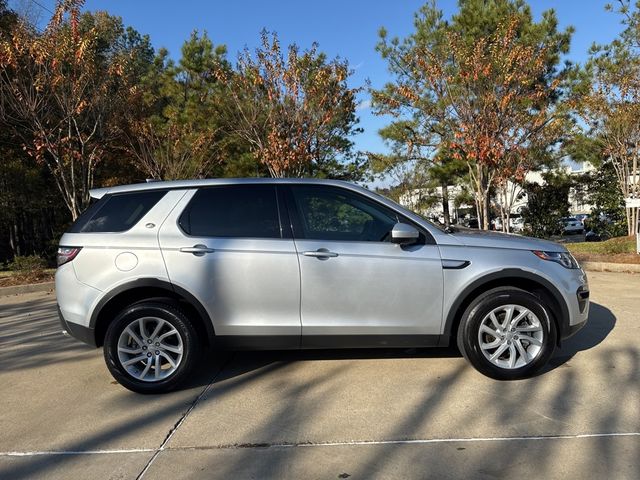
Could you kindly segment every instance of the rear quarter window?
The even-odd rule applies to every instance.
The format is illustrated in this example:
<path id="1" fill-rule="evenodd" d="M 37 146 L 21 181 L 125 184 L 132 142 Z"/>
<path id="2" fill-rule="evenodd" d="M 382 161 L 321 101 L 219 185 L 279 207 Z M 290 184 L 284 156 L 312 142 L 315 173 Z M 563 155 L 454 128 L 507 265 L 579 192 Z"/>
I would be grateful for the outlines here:
<path id="1" fill-rule="evenodd" d="M 268 238 L 281 238 L 281 232 L 279 214 L 275 187 L 271 185 L 238 185 L 234 186 L 213 187 L 200 189 L 195 195 L 179 219 L 179 225 L 186 234 L 197 237 Z"/>
<path id="2" fill-rule="evenodd" d="M 104 197 L 96 203 L 90 206 L 77 220 L 69 231 L 71 233 L 112 233 L 123 232 L 131 228 L 166 194 L 165 190 L 159 191 L 149 191 L 109 195 Z"/>

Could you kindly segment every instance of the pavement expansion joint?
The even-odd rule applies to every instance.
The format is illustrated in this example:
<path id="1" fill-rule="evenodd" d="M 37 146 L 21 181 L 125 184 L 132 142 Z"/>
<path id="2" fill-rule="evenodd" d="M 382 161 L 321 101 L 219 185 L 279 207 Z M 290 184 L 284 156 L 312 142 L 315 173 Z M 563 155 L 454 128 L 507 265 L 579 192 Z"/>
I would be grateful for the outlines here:
<path id="1" fill-rule="evenodd" d="M 136 480 L 142 479 L 151 466 L 154 461 L 160 453 L 166 449 L 166 446 L 176 432 L 184 422 L 189 415 L 195 408 L 199 402 L 208 392 L 217 380 L 220 374 L 236 355 L 234 354 L 223 363 L 219 370 L 215 373 L 210 381 L 190 405 L 169 431 L 159 448 L 156 450 L 140 473 L 136 478 Z"/>

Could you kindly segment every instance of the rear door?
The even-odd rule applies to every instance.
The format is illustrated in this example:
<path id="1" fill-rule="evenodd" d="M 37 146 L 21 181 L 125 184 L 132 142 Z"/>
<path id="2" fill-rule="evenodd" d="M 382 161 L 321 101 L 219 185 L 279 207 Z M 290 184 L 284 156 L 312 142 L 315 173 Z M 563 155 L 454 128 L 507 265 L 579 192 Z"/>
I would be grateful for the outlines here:
<path id="1" fill-rule="evenodd" d="M 171 282 L 193 294 L 207 310 L 213 322 L 216 336 L 238 346 L 268 346 L 280 348 L 298 347 L 301 331 L 299 310 L 300 292 L 299 268 L 294 243 L 288 230 L 282 228 L 277 194 L 275 185 L 258 184 L 207 187 L 188 192 L 160 228 L 160 244 Z"/>
<path id="2" fill-rule="evenodd" d="M 302 345 L 313 347 L 382 345 L 427 345 L 436 342 L 440 331 L 442 315 L 443 277 L 439 248 L 430 242 L 427 233 L 420 244 L 404 247 L 390 242 L 390 232 L 397 220 L 407 221 L 388 208 L 369 198 L 350 190 L 332 186 L 290 185 L 288 202 L 293 221 L 295 241 L 301 270 L 301 299 Z"/>

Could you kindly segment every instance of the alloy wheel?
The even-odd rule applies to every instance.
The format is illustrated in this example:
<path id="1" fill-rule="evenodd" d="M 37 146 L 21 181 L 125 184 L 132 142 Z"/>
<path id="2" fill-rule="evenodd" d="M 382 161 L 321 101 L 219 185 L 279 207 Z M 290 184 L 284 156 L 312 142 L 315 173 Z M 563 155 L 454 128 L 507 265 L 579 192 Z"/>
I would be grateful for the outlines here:
<path id="1" fill-rule="evenodd" d="M 523 367 L 529 364 L 539 356 L 544 343 L 544 329 L 538 317 L 531 310 L 519 305 L 510 304 L 497 307 L 487 314 L 480 323 L 478 334 L 478 343 L 485 358 L 498 367 L 505 369 L 515 369 Z"/>
<path id="2" fill-rule="evenodd" d="M 183 340 L 177 329 L 170 323 L 163 319 L 155 317 L 142 317 L 131 322 L 127 325 L 119 336 L 117 348 L 119 362 L 126 371 L 135 379 L 147 382 L 156 382 L 168 378 L 178 369 L 183 357 Z"/>

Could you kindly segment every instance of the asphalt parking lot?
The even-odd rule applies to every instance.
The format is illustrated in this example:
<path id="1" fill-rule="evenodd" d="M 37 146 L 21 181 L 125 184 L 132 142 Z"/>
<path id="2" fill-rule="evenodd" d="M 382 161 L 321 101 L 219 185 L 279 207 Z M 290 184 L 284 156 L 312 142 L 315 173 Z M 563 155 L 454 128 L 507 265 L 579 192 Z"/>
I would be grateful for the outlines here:
<path id="1" fill-rule="evenodd" d="M 506 478 L 640 478 L 640 274 L 590 273 L 592 304 L 588 326 L 562 346 L 544 373 L 532 379 L 514 382 L 498 382 L 480 375 L 452 350 L 431 349 L 221 353 L 208 355 L 194 380 L 182 391 L 160 396 L 142 396 L 127 391 L 114 382 L 103 363 L 102 352 L 60 335 L 53 294 L 38 293 L 0 298 L 0 478 L 137 478 L 160 479 L 232 478 Z"/>

